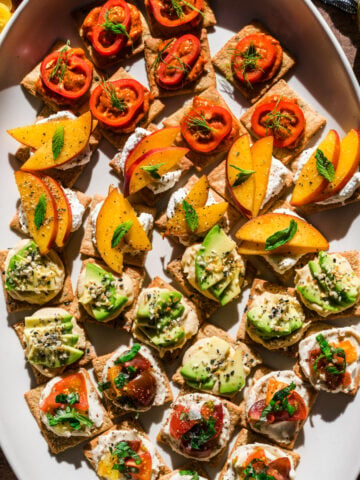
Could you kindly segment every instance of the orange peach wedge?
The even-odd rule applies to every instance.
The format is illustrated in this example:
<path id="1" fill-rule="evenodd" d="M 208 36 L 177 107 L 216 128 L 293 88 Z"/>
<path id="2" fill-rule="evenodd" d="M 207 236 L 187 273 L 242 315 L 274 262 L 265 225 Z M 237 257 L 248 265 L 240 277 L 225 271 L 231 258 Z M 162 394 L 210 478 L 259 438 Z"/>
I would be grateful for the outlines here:
<path id="1" fill-rule="evenodd" d="M 254 172 L 253 176 L 255 185 L 252 212 L 252 217 L 254 218 L 258 215 L 265 197 L 267 189 L 272 160 L 273 144 L 273 136 L 267 136 L 255 142 L 251 147 L 252 165 Z"/>

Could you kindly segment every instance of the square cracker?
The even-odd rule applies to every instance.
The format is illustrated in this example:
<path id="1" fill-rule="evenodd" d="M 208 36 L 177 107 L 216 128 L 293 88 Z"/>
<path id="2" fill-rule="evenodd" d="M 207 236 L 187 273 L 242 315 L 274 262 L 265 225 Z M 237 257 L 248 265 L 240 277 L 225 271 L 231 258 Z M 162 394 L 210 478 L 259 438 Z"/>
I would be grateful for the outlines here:
<path id="1" fill-rule="evenodd" d="M 238 132 L 236 138 L 242 134 L 247 133 L 246 129 L 240 123 L 232 113 L 225 101 L 217 90 L 211 87 L 199 94 L 199 97 L 206 99 L 227 109 L 231 113 L 233 120 L 233 124 Z M 200 171 L 223 156 L 224 152 L 215 153 L 206 155 L 201 153 L 190 150 L 187 156 L 194 164 L 196 169 Z M 192 106 L 192 101 L 190 101 L 163 121 L 164 127 L 179 126 L 182 119 L 187 112 L 191 110 Z M 188 147 L 188 145 L 180 133 L 177 138 L 177 142 L 180 146 L 184 146 Z"/>
<path id="2" fill-rule="evenodd" d="M 44 306 L 56 306 L 60 304 L 70 305 L 74 298 L 69 268 L 63 257 L 62 259 L 65 269 L 65 277 L 63 287 L 59 294 L 46 304 L 42 305 L 31 304 L 27 302 L 18 300 L 11 297 L 5 287 L 5 263 L 9 250 L 2 250 L 0 253 L 0 264 L 3 287 L 7 311 L 11 313 L 42 308 Z"/>
<path id="3" fill-rule="evenodd" d="M 100 258 L 100 255 L 92 240 L 92 227 L 91 216 L 93 211 L 97 204 L 106 199 L 106 197 L 101 195 L 95 194 L 91 203 L 90 207 L 90 211 L 86 225 L 83 238 L 80 247 L 80 253 L 84 255 L 96 258 Z M 144 266 L 146 258 L 147 252 L 142 252 L 135 255 L 127 254 L 124 255 L 124 264 L 128 265 L 132 265 L 138 267 Z M 155 218 L 155 209 L 141 205 L 133 205 L 134 210 L 138 213 L 146 212 L 152 214 Z"/>
<path id="4" fill-rule="evenodd" d="M 237 342 L 225 331 L 213 325 L 208 323 L 204 323 L 200 328 L 197 335 L 193 338 L 192 345 L 201 340 L 205 338 L 209 338 L 215 336 L 220 338 L 224 340 L 234 347 L 240 347 L 242 351 L 243 355 L 243 359 L 244 363 L 250 370 L 262 362 L 261 357 L 247 345 L 242 342 Z M 172 381 L 177 384 L 184 388 L 184 387 L 189 388 L 180 372 L 181 366 L 179 366 L 172 378 Z M 202 390 L 203 392 L 213 394 L 210 390 Z M 224 397 L 226 395 L 217 395 L 220 397 Z M 251 374 L 249 372 L 247 376 Z"/>
<path id="5" fill-rule="evenodd" d="M 202 466 L 199 462 L 191 461 L 193 462 L 189 462 L 168 474 L 161 476 L 159 480 L 172 480 L 175 473 L 179 474 L 180 471 L 193 471 L 197 472 L 199 476 L 203 477 L 205 480 L 209 480 L 209 478 L 207 474 L 204 470 Z"/>
<path id="6" fill-rule="evenodd" d="M 220 473 L 218 480 L 225 480 L 225 475 L 227 471 L 231 458 L 234 454 L 237 448 L 247 445 L 255 443 L 262 443 L 266 444 L 273 445 L 269 440 L 256 433 L 246 429 L 247 428 L 242 428 L 239 433 L 237 437 L 234 445 Z M 295 469 L 298 465 L 300 460 L 300 455 L 295 452 L 276 446 L 285 452 L 284 453 L 292 458 Z"/>
<path id="7" fill-rule="evenodd" d="M 164 40 L 150 36 L 145 38 L 145 55 L 146 67 L 151 93 L 156 97 L 167 97 L 191 93 L 198 93 L 209 88 L 216 88 L 216 79 L 214 70 L 212 65 L 209 46 L 206 29 L 202 29 L 200 33 L 195 31 L 194 33 L 200 40 L 201 52 L 206 63 L 205 63 L 203 72 L 197 80 L 188 84 L 186 84 L 181 88 L 173 90 L 168 90 L 160 87 L 156 81 L 155 73 L 153 68 L 153 64 L 159 52 L 159 46 Z"/>
<path id="8" fill-rule="evenodd" d="M 236 405 L 230 401 L 223 398 L 218 398 L 228 410 L 230 415 L 229 436 L 229 440 L 217 454 L 209 460 L 208 459 L 204 459 L 208 464 L 212 466 L 216 466 L 219 464 L 224 453 L 227 449 L 229 443 L 232 437 L 233 433 L 241 418 L 242 411 L 238 405 Z M 168 420 L 170 413 L 168 410 L 168 415 L 164 419 L 160 430 L 157 437 L 157 442 L 167 444 L 172 448 L 164 431 L 164 427 Z M 175 401 L 176 402 L 183 396 L 190 393 L 195 393 L 187 388 L 185 388 L 180 391 L 178 396 Z"/>
<path id="9" fill-rule="evenodd" d="M 230 204 L 220 223 L 224 220 L 224 229 L 226 233 L 230 232 L 238 222 L 240 219 L 240 215 L 236 209 Z M 166 224 L 168 219 L 167 214 L 165 209 L 157 219 L 155 224 L 163 233 L 166 229 Z M 199 179 L 196 175 L 192 175 L 183 187 L 188 193 L 194 185 Z M 224 199 L 214 190 L 210 188 L 209 191 L 209 195 L 211 194 L 216 203 L 221 203 Z M 181 244 L 179 237 L 170 235 L 169 236 L 177 242 Z M 195 238 L 197 235 L 191 235 Z M 199 236 L 200 242 L 202 240 Z"/>
<path id="10" fill-rule="evenodd" d="M 100 436 L 106 435 L 112 430 L 131 430 L 135 429 L 144 436 L 147 440 L 151 441 L 147 434 L 144 431 L 142 427 L 139 422 L 132 420 L 124 420 L 119 423 L 113 426 L 108 430 L 97 437 L 93 439 L 85 446 L 83 451 L 86 458 L 96 472 L 96 464 L 92 452 L 98 444 Z M 170 473 L 171 470 L 167 467 L 164 461 L 158 451 L 156 449 L 156 456 L 160 463 L 160 468 L 159 475 L 153 480 L 157 480 L 163 475 Z"/>
<path id="11" fill-rule="evenodd" d="M 149 109 L 146 115 L 138 122 L 136 126 L 144 128 L 148 127 L 158 115 L 162 112 L 165 106 L 159 99 L 150 100 L 150 102 Z M 133 132 L 129 133 L 117 133 L 103 127 L 100 127 L 101 132 L 106 139 L 113 145 L 118 149 L 121 150 L 129 137 Z M 109 79 L 109 81 L 115 81 L 121 79 L 134 79 L 124 68 L 120 67 Z"/>
<path id="12" fill-rule="evenodd" d="M 275 76 L 268 81 L 255 84 L 250 88 L 245 84 L 241 83 L 234 74 L 231 65 L 232 52 L 240 40 L 249 35 L 259 33 L 270 34 L 268 30 L 260 23 L 256 21 L 253 21 L 244 27 L 237 33 L 231 37 L 221 50 L 216 53 L 212 60 L 214 64 L 227 79 L 231 83 L 252 103 L 256 102 L 259 98 L 263 96 L 268 89 L 272 87 L 275 83 L 287 74 L 290 69 L 294 66 L 295 60 L 287 50 L 283 49 L 283 57 L 282 62 Z"/>
<path id="13" fill-rule="evenodd" d="M 269 441 L 278 446 L 285 448 L 289 450 L 293 450 L 298 435 L 301 431 L 306 421 L 310 414 L 312 408 L 317 398 L 318 394 L 312 387 L 305 383 L 304 386 L 308 391 L 310 399 L 309 404 L 307 417 L 299 423 L 299 429 L 292 441 L 288 444 L 284 444 L 284 442 L 276 442 L 270 439 Z M 245 391 L 244 399 L 240 402 L 239 407 L 241 411 L 240 421 L 240 425 L 253 433 L 253 431 L 250 426 L 247 422 L 246 417 L 246 403 L 249 390 L 252 387 L 250 387 Z M 253 384 L 254 383 L 264 376 L 271 372 L 276 370 L 274 370 L 264 366 L 260 366 L 256 371 L 252 379 Z M 262 435 L 258 432 L 254 432 L 258 435 Z"/>
<path id="14" fill-rule="evenodd" d="M 267 341 L 258 337 L 258 341 L 253 339 L 248 333 L 248 325 L 247 312 L 251 309 L 253 301 L 259 296 L 264 293 L 273 294 L 279 294 L 297 298 L 295 289 L 271 283 L 261 279 L 256 278 L 253 282 L 250 292 L 248 301 L 241 319 L 240 320 L 239 328 L 237 334 L 237 339 L 245 342 L 251 345 L 260 344 L 265 348 L 271 351 L 279 352 L 291 357 L 298 357 L 298 345 L 304 336 L 307 330 L 311 325 L 314 318 L 313 316 L 308 317 L 304 308 L 305 319 L 302 327 L 289 336 L 287 336 L 287 340 L 281 337 Z M 290 341 L 291 345 L 287 345 L 290 337 Z"/>
<path id="15" fill-rule="evenodd" d="M 103 402 L 110 417 L 113 420 L 118 417 L 128 414 L 135 414 L 137 410 L 128 410 L 121 408 L 117 406 L 108 398 L 103 394 Z M 95 357 L 92 362 L 97 382 L 101 382 L 104 369 L 108 360 L 113 356 L 115 352 L 98 357 Z M 156 354 L 152 350 L 152 353 L 156 360 L 158 366 L 162 374 L 163 379 L 165 383 L 166 393 L 166 397 L 161 405 L 152 405 L 151 408 L 159 406 L 164 405 L 169 402 L 173 402 L 173 395 L 169 381 L 165 371 L 161 363 Z"/>
<path id="16" fill-rule="evenodd" d="M 66 45 L 64 41 L 58 39 L 52 46 L 49 51 L 33 69 L 24 77 L 20 83 L 30 94 L 40 99 L 54 112 L 61 110 L 69 110 L 77 114 L 82 113 L 88 110 L 88 103 L 91 93 L 96 87 L 101 79 L 101 77 L 97 71 L 93 68 L 93 77 L 91 85 L 88 92 L 77 101 L 70 105 L 59 105 L 52 99 L 50 95 L 40 93 L 36 88 L 36 84 L 40 76 L 40 69 L 42 61 L 47 55 L 57 50 L 61 50 Z"/>
<path id="17" fill-rule="evenodd" d="M 123 272 L 131 278 L 133 282 L 133 288 L 134 300 L 132 304 L 120 313 L 118 317 L 107 322 L 101 322 L 90 316 L 79 302 L 79 321 L 93 323 L 116 329 L 123 329 L 130 332 L 132 321 L 129 319 L 132 318 L 132 313 L 135 307 L 136 300 L 141 290 L 145 275 L 144 269 L 130 266 L 124 266 Z M 87 263 L 95 263 L 111 273 L 111 269 L 106 264 L 99 260 L 91 258 L 88 258 L 83 261 L 81 268 L 81 272 L 83 271 Z M 77 297 L 79 296 L 76 291 Z"/>
<path id="18" fill-rule="evenodd" d="M 78 367 L 86 367 L 96 355 L 93 346 L 90 341 L 85 330 L 83 329 L 85 334 L 86 342 L 84 354 L 78 361 L 71 364 L 72 365 L 65 366 L 59 369 L 58 376 L 65 371 L 74 369 Z M 25 353 L 25 343 L 24 339 L 25 321 L 20 321 L 12 325 L 18 337 L 22 347 Z M 37 383 L 39 385 L 46 383 L 51 378 L 44 375 L 37 370 L 33 365 L 29 363 L 32 370 Z M 69 309 L 67 306 L 59 305 L 59 307 L 63 308 L 68 311 L 76 317 L 71 310 L 71 305 Z M 83 328 L 80 324 L 79 326 Z"/>
<path id="19" fill-rule="evenodd" d="M 247 110 L 240 119 L 243 124 L 255 140 L 257 138 L 251 127 L 251 118 L 258 105 L 267 98 L 275 95 L 289 98 L 296 99 L 304 114 L 305 120 L 305 128 L 302 136 L 296 148 L 292 149 L 274 147 L 274 156 L 286 164 L 290 162 L 303 151 L 310 140 L 320 129 L 324 127 L 326 123 L 326 119 L 321 116 L 318 112 L 313 109 L 309 103 L 302 99 L 282 78 L 273 87 L 267 91 L 265 95 Z"/>
<path id="20" fill-rule="evenodd" d="M 189 338 L 184 345 L 180 347 L 166 351 L 163 357 L 159 357 L 166 363 L 171 363 L 177 359 L 190 340 Z M 162 288 L 181 293 L 174 288 L 174 287 L 163 280 L 160 277 L 156 276 L 150 283 L 146 288 Z M 188 298 L 182 294 L 184 302 L 188 305 L 189 308 L 195 312 L 199 322 L 199 327 L 203 322 L 203 312 Z M 156 350 L 155 346 L 154 346 L 147 342 L 145 338 L 137 337 L 134 333 L 134 323 L 136 316 L 136 308 L 132 312 L 133 315 L 131 319 L 132 323 L 132 332 L 133 336 L 145 344 Z"/>
<path id="21" fill-rule="evenodd" d="M 82 27 L 83 22 L 92 9 L 97 7 L 103 6 L 105 2 L 101 1 L 86 5 L 72 12 L 76 27 L 80 37 L 91 61 L 101 70 L 106 69 L 126 60 L 136 56 L 144 50 L 144 37 L 150 34 L 149 29 L 145 19 L 135 0 L 127 0 L 127 2 L 137 7 L 140 15 L 142 30 L 142 34 L 132 47 L 127 47 L 117 55 L 108 57 L 103 57 L 97 53 L 87 38 Z"/>
<path id="22" fill-rule="evenodd" d="M 72 168 L 64 170 L 56 168 L 49 169 L 43 172 L 57 180 L 65 187 L 71 188 L 75 183 L 87 165 L 76 166 Z M 31 148 L 22 144 L 15 153 L 15 157 L 19 162 L 23 163 L 30 158 Z M 91 152 L 95 151 L 99 143 L 101 136 L 98 126 L 92 132 L 89 139 L 89 145 Z M 36 118 L 37 121 L 47 118 L 54 113 L 48 105 L 44 105 L 39 112 Z"/>
<path id="23" fill-rule="evenodd" d="M 90 437 L 78 436 L 67 437 L 59 436 L 54 433 L 45 426 L 41 419 L 39 404 L 42 393 L 46 385 L 45 384 L 37 387 L 25 393 L 24 396 L 29 408 L 37 423 L 49 447 L 50 451 L 54 454 L 58 454 L 83 442 L 84 440 Z M 103 406 L 101 405 L 101 410 L 103 411 L 104 419 L 103 424 L 99 427 L 95 428 L 92 433 L 90 438 L 107 430 L 112 426 L 112 422 Z M 84 368 L 79 370 L 85 375 L 91 386 L 90 390 L 96 395 L 101 403 L 100 398 L 88 372 Z M 75 372 L 68 372 L 68 374 L 73 373 L 77 373 Z"/>
<path id="24" fill-rule="evenodd" d="M 152 13 L 151 9 L 149 5 L 149 0 L 145 0 L 145 5 L 148 23 L 152 34 L 155 37 L 165 38 L 173 36 L 179 36 L 183 34 L 188 32 L 193 33 L 195 29 L 191 25 L 183 25 L 176 27 L 171 28 L 163 27 L 157 22 Z M 208 0 L 203 0 L 203 16 L 201 24 L 201 27 L 208 28 L 217 24 L 216 19 L 214 13 L 211 8 L 209 4 Z"/>

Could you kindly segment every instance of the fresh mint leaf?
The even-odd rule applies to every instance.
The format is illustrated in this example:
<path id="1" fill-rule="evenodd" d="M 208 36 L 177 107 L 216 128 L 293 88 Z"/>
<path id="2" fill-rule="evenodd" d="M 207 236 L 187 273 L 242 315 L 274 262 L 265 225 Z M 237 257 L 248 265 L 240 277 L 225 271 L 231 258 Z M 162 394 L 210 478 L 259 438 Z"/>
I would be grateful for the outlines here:
<path id="1" fill-rule="evenodd" d="M 333 182 L 335 175 L 335 170 L 334 166 L 330 161 L 325 155 L 322 150 L 318 149 L 317 148 L 315 156 L 316 160 L 316 165 L 318 173 L 329 182 Z"/>
<path id="2" fill-rule="evenodd" d="M 191 231 L 191 232 L 195 232 L 197 230 L 198 226 L 198 216 L 194 208 L 184 199 L 182 203 L 182 207 L 185 213 L 185 219 L 188 226 Z"/>
<path id="3" fill-rule="evenodd" d="M 136 356 L 139 351 L 141 347 L 141 345 L 136 343 L 132 345 L 130 350 L 128 352 L 121 356 L 116 359 L 114 363 L 117 365 L 121 363 L 123 363 L 127 362 L 131 360 Z"/>
<path id="4" fill-rule="evenodd" d="M 157 179 L 157 180 L 161 178 L 161 176 L 158 172 L 159 168 L 166 163 L 160 163 L 160 164 L 145 166 L 139 167 L 143 170 L 148 173 L 152 178 Z"/>
<path id="5" fill-rule="evenodd" d="M 52 138 L 52 147 L 53 159 L 56 160 L 60 154 L 62 149 L 64 145 L 64 133 L 65 133 L 63 125 L 59 125 L 55 130 L 55 131 Z"/>
<path id="6" fill-rule="evenodd" d="M 294 236 L 297 230 L 297 222 L 291 218 L 289 226 L 282 230 L 276 232 L 267 238 L 265 244 L 265 250 L 273 250 L 289 242 Z"/>
<path id="7" fill-rule="evenodd" d="M 111 242 L 111 247 L 114 248 L 118 245 L 120 241 L 128 232 L 132 226 L 133 224 L 133 220 L 129 220 L 122 223 L 116 227 L 113 233 L 113 234 Z"/>
<path id="8" fill-rule="evenodd" d="M 237 174 L 237 177 L 235 181 L 232 186 L 233 187 L 235 187 L 240 185 L 246 181 L 247 179 L 251 177 L 251 175 L 255 173 L 257 171 L 253 170 L 246 170 L 231 164 L 230 167 L 231 167 L 239 171 L 240 173 Z"/>
<path id="9" fill-rule="evenodd" d="M 34 221 L 36 229 L 39 230 L 43 223 L 45 216 L 46 211 L 47 201 L 45 194 L 41 194 L 41 195 L 35 208 L 34 215 Z"/>

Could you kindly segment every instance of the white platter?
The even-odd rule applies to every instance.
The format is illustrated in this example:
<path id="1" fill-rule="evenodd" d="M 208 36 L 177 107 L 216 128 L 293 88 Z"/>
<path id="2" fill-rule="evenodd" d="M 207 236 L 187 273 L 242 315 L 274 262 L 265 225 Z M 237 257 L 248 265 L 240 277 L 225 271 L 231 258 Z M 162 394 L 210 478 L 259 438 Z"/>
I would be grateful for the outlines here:
<path id="1" fill-rule="evenodd" d="M 335 128 L 341 133 L 351 128 L 359 128 L 360 96 L 356 80 L 338 44 L 309 1 L 301 0 L 211 0 L 220 25 L 209 33 L 211 52 L 215 53 L 232 34 L 253 18 L 261 20 L 297 58 L 297 65 L 288 82 L 328 119 L 327 128 Z M 30 0 L 24 3 L 6 29 L 0 48 L 0 150 L 1 166 L 0 183 L 1 229 L 0 248 L 12 247 L 18 238 L 7 226 L 13 214 L 18 194 L 12 174 L 18 163 L 8 154 L 15 151 L 16 145 L 4 131 L 8 128 L 33 122 L 38 103 L 26 95 L 18 85 L 19 81 L 43 56 L 56 38 L 71 39 L 73 46 L 80 43 L 68 13 L 73 7 L 89 2 L 70 0 L 53 1 L 45 0 Z M 10 325 L 22 315 L 8 317 L 1 294 L 0 351 L 0 428 L 1 444 L 19 480 L 38 480 L 48 478 L 52 480 L 89 480 L 97 477 L 86 463 L 79 447 L 57 457 L 51 456 L 23 397 L 24 392 L 34 385 L 31 373 L 26 366 L 20 345 Z M 309 419 L 296 445 L 296 449 L 302 456 L 297 479 L 355 480 L 360 469 L 360 394 L 354 400 L 341 395 L 321 394 Z M 360 223 L 360 205 L 355 205 L 331 212 L 313 216 L 311 220 L 331 241 L 331 250 L 359 249 Z M 107 161 L 115 151 L 103 141 L 98 152 L 76 186 L 90 194 L 99 193 L 105 194 L 110 183 L 118 183 L 110 173 Z M 120 344 L 128 342 L 128 335 L 91 325 L 87 329 L 99 355 L 108 353 Z M 165 276 L 162 265 L 171 258 L 172 252 L 166 240 L 155 234 L 153 250 L 148 257 L 146 268 L 151 278 L 156 274 Z M 235 334 L 238 317 L 236 305 L 229 305 L 213 318 L 215 323 Z M 218 87 L 237 116 L 247 106 L 239 92 L 229 96 L 229 85 L 218 76 Z M 146 429 L 154 440 L 163 415 L 163 409 L 154 409 L 141 417 Z M 81 230 L 72 237 L 68 250 L 73 263 L 72 279 L 75 283 L 79 270 L 79 259 L 75 260 L 82 234 Z M 131 73 L 139 80 L 146 83 L 146 78 L 143 59 L 139 58 L 131 66 Z M 264 354 L 265 359 L 272 367 L 285 368 L 291 363 L 276 355 Z M 159 447 L 169 465 L 176 467 L 184 463 L 181 457 Z M 175 110 L 185 99 L 181 97 L 168 103 L 165 114 Z M 238 312 L 242 312 L 246 296 L 238 306 Z M 216 472 L 209 470 L 210 478 L 216 478 Z"/>

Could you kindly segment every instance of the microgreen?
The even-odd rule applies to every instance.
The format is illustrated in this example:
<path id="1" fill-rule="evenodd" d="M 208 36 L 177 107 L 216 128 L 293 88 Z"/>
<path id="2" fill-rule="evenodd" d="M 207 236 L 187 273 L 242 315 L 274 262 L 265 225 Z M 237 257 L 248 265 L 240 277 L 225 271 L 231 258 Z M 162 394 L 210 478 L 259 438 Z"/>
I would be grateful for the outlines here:
<path id="1" fill-rule="evenodd" d="M 124 99 L 118 96 L 115 86 L 109 81 L 105 81 L 101 84 L 102 86 L 104 91 L 108 97 L 110 101 L 112 106 L 121 112 L 122 112 L 126 109 L 127 105 Z"/>
<path id="2" fill-rule="evenodd" d="M 51 79 L 58 75 L 60 82 L 64 77 L 66 72 L 68 59 L 67 56 L 67 51 L 70 45 L 70 41 L 68 40 L 67 39 L 66 45 L 59 51 L 59 55 L 56 62 L 55 66 L 52 69 L 49 76 L 49 79 Z"/>

